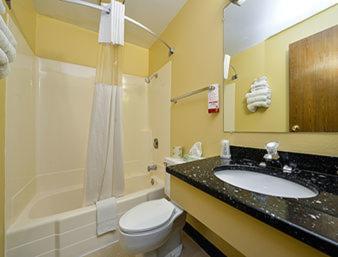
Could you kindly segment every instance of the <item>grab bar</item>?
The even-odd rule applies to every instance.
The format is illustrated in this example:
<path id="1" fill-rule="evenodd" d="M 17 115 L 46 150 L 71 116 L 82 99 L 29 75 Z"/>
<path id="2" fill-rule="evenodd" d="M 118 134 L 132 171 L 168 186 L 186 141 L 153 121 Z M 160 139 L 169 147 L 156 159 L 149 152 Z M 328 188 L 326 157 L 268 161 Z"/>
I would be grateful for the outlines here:
<path id="1" fill-rule="evenodd" d="M 176 104 L 179 100 L 186 98 L 199 93 L 206 91 L 211 91 L 215 89 L 215 87 L 211 85 L 212 86 L 209 86 L 199 89 L 192 91 L 177 97 L 172 98 L 171 101 L 171 102 Z"/>

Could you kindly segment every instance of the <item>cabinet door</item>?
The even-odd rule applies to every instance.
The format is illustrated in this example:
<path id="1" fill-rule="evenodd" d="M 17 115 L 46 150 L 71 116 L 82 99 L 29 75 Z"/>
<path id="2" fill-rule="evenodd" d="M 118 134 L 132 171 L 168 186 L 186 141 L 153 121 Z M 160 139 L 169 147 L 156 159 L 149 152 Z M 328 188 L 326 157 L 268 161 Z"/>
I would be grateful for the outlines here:
<path id="1" fill-rule="evenodd" d="M 290 105 L 289 107 L 290 131 L 313 132 L 338 132 L 338 25 L 331 28 L 291 44 L 289 47 L 289 65 L 290 87 L 289 96 Z"/>

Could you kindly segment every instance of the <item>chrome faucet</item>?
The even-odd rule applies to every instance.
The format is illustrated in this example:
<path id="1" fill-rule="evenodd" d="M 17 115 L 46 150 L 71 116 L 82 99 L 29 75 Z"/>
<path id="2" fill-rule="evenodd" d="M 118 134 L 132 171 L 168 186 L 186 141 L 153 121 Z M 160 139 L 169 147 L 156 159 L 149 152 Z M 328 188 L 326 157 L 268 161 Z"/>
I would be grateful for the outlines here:
<path id="1" fill-rule="evenodd" d="M 293 168 L 292 167 L 288 165 L 284 165 L 283 168 L 282 167 L 284 173 L 292 174 L 291 173 L 293 172 Z"/>
<path id="2" fill-rule="evenodd" d="M 264 159 L 267 161 L 276 160 L 280 159 L 279 158 L 278 150 L 279 144 L 278 142 L 268 142 L 265 147 L 267 151 L 267 154 L 264 155 Z"/>
<path id="3" fill-rule="evenodd" d="M 266 147 L 267 152 L 264 156 L 265 161 L 279 160 L 280 156 L 279 158 L 278 150 L 279 144 L 278 142 L 269 142 L 268 144 L 267 142 L 265 149 Z M 288 174 L 292 173 L 293 169 L 292 167 L 288 165 L 284 165 L 282 168 L 283 172 Z M 266 165 L 265 163 L 261 163 L 260 166 L 265 167 L 266 167 Z"/>

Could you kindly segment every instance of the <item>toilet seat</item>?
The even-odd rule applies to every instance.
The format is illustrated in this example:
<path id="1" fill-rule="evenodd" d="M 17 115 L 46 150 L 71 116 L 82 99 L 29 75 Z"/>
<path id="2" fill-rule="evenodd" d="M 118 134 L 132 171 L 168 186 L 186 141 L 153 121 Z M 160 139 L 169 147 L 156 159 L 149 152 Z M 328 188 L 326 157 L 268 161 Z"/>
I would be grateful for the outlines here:
<path id="1" fill-rule="evenodd" d="M 169 221 L 173 215 L 175 211 L 175 206 L 170 202 L 165 199 L 161 199 L 159 200 L 154 200 L 142 203 L 125 213 L 121 218 L 119 222 L 119 226 L 121 231 L 128 234 L 139 233 L 157 229 L 157 228 L 161 227 Z"/>

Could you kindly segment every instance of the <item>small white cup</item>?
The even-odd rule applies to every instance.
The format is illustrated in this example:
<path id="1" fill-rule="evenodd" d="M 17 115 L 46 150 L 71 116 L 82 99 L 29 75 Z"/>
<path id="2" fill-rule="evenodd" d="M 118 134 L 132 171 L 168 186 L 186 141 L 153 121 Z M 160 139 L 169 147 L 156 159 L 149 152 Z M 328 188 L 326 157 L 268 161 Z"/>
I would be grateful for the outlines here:
<path id="1" fill-rule="evenodd" d="M 221 142 L 221 146 L 220 157 L 223 159 L 229 159 L 229 160 L 231 159 L 230 148 L 230 144 L 229 140 L 222 140 Z"/>

